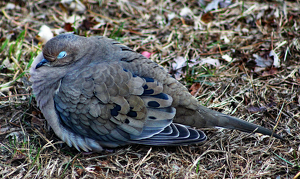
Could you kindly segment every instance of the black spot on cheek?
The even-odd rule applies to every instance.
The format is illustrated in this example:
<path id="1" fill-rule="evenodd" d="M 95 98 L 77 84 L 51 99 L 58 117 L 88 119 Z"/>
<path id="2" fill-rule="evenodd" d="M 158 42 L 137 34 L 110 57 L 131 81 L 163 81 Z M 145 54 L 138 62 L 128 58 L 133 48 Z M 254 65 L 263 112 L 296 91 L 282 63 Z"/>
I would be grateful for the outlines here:
<path id="1" fill-rule="evenodd" d="M 150 119 L 155 119 L 157 118 L 153 116 L 149 116 Z"/>
<path id="2" fill-rule="evenodd" d="M 127 119 L 125 119 L 125 123 L 128 124 L 131 122 Z"/>
<path id="3" fill-rule="evenodd" d="M 149 107 L 160 107 L 160 104 L 158 102 L 154 101 L 149 101 L 148 104 Z"/>

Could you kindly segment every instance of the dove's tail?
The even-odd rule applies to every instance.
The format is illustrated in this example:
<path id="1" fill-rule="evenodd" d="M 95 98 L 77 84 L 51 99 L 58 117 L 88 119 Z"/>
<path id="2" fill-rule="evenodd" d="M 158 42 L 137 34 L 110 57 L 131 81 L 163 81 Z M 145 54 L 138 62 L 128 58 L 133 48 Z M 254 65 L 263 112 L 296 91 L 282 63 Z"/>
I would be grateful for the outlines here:
<path id="1" fill-rule="evenodd" d="M 179 115 L 175 117 L 175 122 L 181 123 L 186 125 L 193 126 L 198 128 L 202 128 L 219 127 L 231 129 L 236 129 L 243 132 L 252 133 L 260 133 L 266 135 L 273 136 L 279 139 L 284 140 L 281 136 L 275 133 L 271 130 L 267 129 L 263 127 L 231 116 L 223 114 L 219 112 L 212 110 L 200 105 L 198 105 L 198 111 L 194 113 L 188 112 L 184 109 L 182 108 L 177 110 Z M 180 115 L 180 113 L 183 114 L 184 112 L 184 115 Z"/>
<path id="2" fill-rule="evenodd" d="M 231 129 L 236 129 L 243 132 L 252 133 L 252 132 L 256 133 L 260 133 L 266 135 L 273 136 L 279 139 L 284 140 L 281 136 L 275 133 L 271 130 L 267 129 L 263 127 L 237 118 L 214 111 L 201 106 L 200 108 L 200 112 L 201 110 L 205 110 L 204 117 L 207 113 L 207 118 L 209 118 L 209 121 L 205 124 L 209 125 L 204 127 L 221 127 Z"/>

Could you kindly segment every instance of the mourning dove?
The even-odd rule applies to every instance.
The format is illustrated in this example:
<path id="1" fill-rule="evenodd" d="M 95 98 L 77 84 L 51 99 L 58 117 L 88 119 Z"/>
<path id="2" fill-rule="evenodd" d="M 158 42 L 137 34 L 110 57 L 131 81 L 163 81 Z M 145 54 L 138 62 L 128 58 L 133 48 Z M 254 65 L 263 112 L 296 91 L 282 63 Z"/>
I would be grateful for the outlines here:
<path id="1" fill-rule="evenodd" d="M 43 50 L 34 61 L 30 72 L 33 92 L 38 105 L 47 121 L 56 134 L 60 138 L 70 146 L 74 146 L 78 150 L 101 152 L 106 147 L 111 148 L 131 144 L 138 144 L 162 146 L 185 145 L 203 142 L 208 138 L 202 131 L 191 128 L 203 128 L 220 127 L 239 130 L 245 132 L 256 132 L 282 139 L 280 136 L 265 128 L 209 109 L 200 105 L 198 101 L 189 92 L 186 87 L 170 76 L 166 70 L 157 64 L 138 53 L 114 40 L 102 36 L 86 37 L 79 36 L 72 34 L 61 34 L 48 41 Z"/>

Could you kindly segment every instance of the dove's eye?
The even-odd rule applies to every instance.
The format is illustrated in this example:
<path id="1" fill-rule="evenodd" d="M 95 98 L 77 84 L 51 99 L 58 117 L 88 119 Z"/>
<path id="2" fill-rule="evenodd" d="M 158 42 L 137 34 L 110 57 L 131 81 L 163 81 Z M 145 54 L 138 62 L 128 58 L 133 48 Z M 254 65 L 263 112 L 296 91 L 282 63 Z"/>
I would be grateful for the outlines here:
<path id="1" fill-rule="evenodd" d="M 57 59 L 60 59 L 66 57 L 64 56 L 68 56 L 67 55 L 66 51 L 61 51 L 57 57 Z"/>

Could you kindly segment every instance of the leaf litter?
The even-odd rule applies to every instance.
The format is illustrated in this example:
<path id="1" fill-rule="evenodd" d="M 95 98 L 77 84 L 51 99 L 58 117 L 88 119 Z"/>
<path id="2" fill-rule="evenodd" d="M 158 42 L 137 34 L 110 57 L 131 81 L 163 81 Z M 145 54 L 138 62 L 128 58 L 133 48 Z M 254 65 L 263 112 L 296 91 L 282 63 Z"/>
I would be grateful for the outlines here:
<path id="1" fill-rule="evenodd" d="M 0 178 L 246 178 L 295 178 L 299 176 L 300 136 L 300 63 L 299 42 L 300 4 L 296 1 L 221 1 L 217 0 L 207 1 L 156 1 L 152 0 L 142 1 L 99 1 L 91 0 L 49 1 L 34 0 L 28 1 L 0 2 L 1 9 L 0 28 Z M 34 58 L 41 50 L 45 42 L 52 36 L 69 31 L 85 36 L 102 35 L 116 39 L 163 66 L 175 77 L 188 87 L 193 95 L 205 106 L 272 129 L 285 137 L 288 141 L 281 141 L 258 134 L 248 134 L 230 130 L 216 129 L 204 129 L 209 140 L 201 145 L 174 147 L 127 146 L 98 154 L 87 154 L 81 153 L 61 142 L 44 122 L 31 93 L 28 70 Z M 40 27 L 48 27 L 46 31 Z"/>

